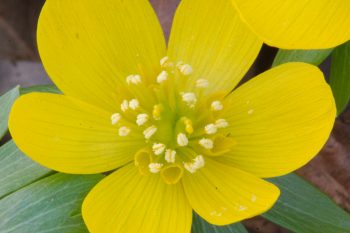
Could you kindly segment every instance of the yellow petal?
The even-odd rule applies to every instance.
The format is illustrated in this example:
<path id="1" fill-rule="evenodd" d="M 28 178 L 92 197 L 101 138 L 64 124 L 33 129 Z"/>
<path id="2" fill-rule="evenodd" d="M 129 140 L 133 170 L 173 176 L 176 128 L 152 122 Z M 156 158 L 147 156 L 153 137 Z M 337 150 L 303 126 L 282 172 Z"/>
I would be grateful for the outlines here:
<path id="1" fill-rule="evenodd" d="M 118 170 L 103 180 L 89 193 L 84 202 L 82 209 L 83 217 L 88 228 L 91 233 L 184 233 L 189 233 L 191 228 L 192 216 L 192 210 L 186 198 L 181 184 L 177 185 L 166 185 L 159 176 L 152 175 L 146 176 L 141 176 L 134 165 L 130 164 Z"/>
<path id="2" fill-rule="evenodd" d="M 288 63 L 270 70 L 262 74 L 240 87 L 228 96 L 227 100 L 230 107 L 225 116 L 229 123 L 228 130 L 231 136 L 236 142 L 228 156 L 223 157 L 221 161 L 232 165 L 261 177 L 270 177 L 279 176 L 290 172 L 304 165 L 317 154 L 325 143 L 331 131 L 335 117 L 335 105 L 331 90 L 325 81 L 322 73 L 317 67 L 303 63 Z"/>
<path id="3" fill-rule="evenodd" d="M 260 214 L 268 210 L 276 201 L 280 193 L 277 187 L 263 180 L 238 169 L 207 159 L 205 167 L 192 174 L 188 173 L 184 176 L 183 181 L 185 192 L 193 209 L 208 222 L 215 225 L 225 225 L 240 221 Z"/>
<path id="4" fill-rule="evenodd" d="M 192 66 L 194 72 L 189 78 L 188 87 L 194 86 L 197 79 L 207 79 L 209 83 L 208 91 L 229 91 L 233 89 L 245 74 L 255 59 L 261 47 L 262 43 L 241 21 L 231 3 L 226 0 L 183 0 L 180 4 L 175 16 L 169 44 L 169 57 L 176 62 L 181 61 Z"/>
<path id="5" fill-rule="evenodd" d="M 266 43 L 272 46 L 287 49 L 321 49 L 334 47 L 350 39 L 350 30 L 348 29 L 350 24 L 350 2 L 346 0 L 253 0 L 231 0 L 240 14 L 242 18 L 253 31 Z"/>
<path id="6" fill-rule="evenodd" d="M 142 138 L 137 138 L 131 134 L 127 137 L 122 137 L 118 136 L 118 128 L 111 125 L 110 118 L 111 114 L 98 108 L 75 99 L 61 95 L 38 93 L 33 93 L 20 97 L 14 104 L 10 114 L 9 124 L 9 128 L 14 141 L 20 149 L 34 160 L 45 166 L 61 172 L 82 174 L 104 172 L 118 167 L 133 160 L 134 154 L 141 147 L 144 142 Z"/>
<path id="7" fill-rule="evenodd" d="M 116 108 L 117 92 L 117 86 L 124 85 L 126 77 L 131 74 L 140 74 L 144 79 L 156 77 L 159 72 L 159 61 L 165 54 L 165 43 L 160 26 L 151 6 L 147 0 L 60 0 L 47 0 L 44 6 L 39 20 L 37 36 L 40 55 L 46 70 L 53 81 L 65 94 L 78 98 L 111 111 Z"/>

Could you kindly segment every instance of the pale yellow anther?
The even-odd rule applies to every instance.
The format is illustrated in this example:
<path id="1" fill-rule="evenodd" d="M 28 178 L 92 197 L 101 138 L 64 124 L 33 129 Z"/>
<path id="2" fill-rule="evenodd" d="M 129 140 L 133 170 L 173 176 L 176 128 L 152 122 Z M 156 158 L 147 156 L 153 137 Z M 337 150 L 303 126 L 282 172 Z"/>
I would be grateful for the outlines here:
<path id="1" fill-rule="evenodd" d="M 205 79 L 198 79 L 196 82 L 196 87 L 199 88 L 207 88 L 209 85 L 209 81 Z"/>
<path id="2" fill-rule="evenodd" d="M 184 163 L 184 165 L 185 169 L 189 171 L 190 173 L 194 173 L 199 169 L 203 167 L 204 167 L 205 163 L 204 159 L 202 155 L 200 155 L 196 156 L 193 160 L 193 162 L 188 162 Z"/>
<path id="3" fill-rule="evenodd" d="M 170 61 L 168 56 L 163 57 L 160 61 L 160 66 L 163 68 L 172 67 L 173 65 L 174 64 Z"/>
<path id="4" fill-rule="evenodd" d="M 152 147 L 152 149 L 155 155 L 159 155 L 163 153 L 166 148 L 166 146 L 164 144 L 160 143 L 154 143 Z"/>
<path id="5" fill-rule="evenodd" d="M 121 107 L 121 111 L 125 112 L 126 111 L 128 110 L 129 106 L 129 102 L 127 100 L 123 100 L 120 107 Z"/>
<path id="6" fill-rule="evenodd" d="M 121 115 L 118 113 L 114 113 L 113 115 L 112 113 L 111 120 L 112 125 L 113 125 L 117 124 L 120 120 L 121 119 Z"/>
<path id="7" fill-rule="evenodd" d="M 159 173 L 161 169 L 163 166 L 163 164 L 159 163 L 150 163 L 149 165 L 149 169 L 151 173 Z"/>
<path id="8" fill-rule="evenodd" d="M 125 136 L 129 135 L 129 134 L 131 130 L 127 127 L 123 126 L 121 127 L 120 127 L 118 131 L 119 135 L 120 136 L 124 137 Z"/>
<path id="9" fill-rule="evenodd" d="M 158 105 L 154 105 L 153 108 L 152 114 L 154 119 L 156 120 L 160 120 L 161 118 L 161 114 L 163 111 L 163 106 L 159 104 Z"/>
<path id="10" fill-rule="evenodd" d="M 144 125 L 148 120 L 149 118 L 150 117 L 146 114 L 138 114 L 136 118 L 136 122 L 138 126 Z"/>
<path id="11" fill-rule="evenodd" d="M 174 163 L 175 161 L 176 156 L 176 152 L 175 150 L 167 149 L 165 153 L 165 160 L 169 163 Z"/>
<path id="12" fill-rule="evenodd" d="M 223 105 L 220 101 L 216 100 L 217 101 L 213 101 L 211 104 L 211 110 L 214 111 L 218 111 L 222 110 L 224 106 Z"/>
<path id="13" fill-rule="evenodd" d="M 206 149 L 212 149 L 214 146 L 213 140 L 205 138 L 203 138 L 199 140 L 199 144 Z"/>
<path id="14" fill-rule="evenodd" d="M 193 128 L 193 124 L 191 120 L 186 117 L 182 118 L 182 120 L 185 126 L 185 130 L 188 134 L 192 134 L 194 130 Z"/>
<path id="15" fill-rule="evenodd" d="M 149 139 L 156 133 L 157 129 L 157 127 L 153 125 L 149 127 L 143 131 L 143 132 L 145 139 Z"/>
<path id="16" fill-rule="evenodd" d="M 157 77 L 157 81 L 158 83 L 162 83 L 167 80 L 169 75 L 167 71 L 162 71 Z"/>
<path id="17" fill-rule="evenodd" d="M 191 75 L 193 72 L 193 68 L 188 64 L 180 64 L 177 66 L 180 72 L 185 76 Z"/>
<path id="18" fill-rule="evenodd" d="M 209 124 L 204 127 L 206 128 L 204 128 L 206 133 L 210 135 L 213 134 L 215 134 L 217 132 L 217 128 L 216 125 L 212 124 Z"/>
<path id="19" fill-rule="evenodd" d="M 225 119 L 218 119 L 217 121 L 216 119 L 215 126 L 218 128 L 224 128 L 228 127 L 229 124 L 228 123 Z"/>
<path id="20" fill-rule="evenodd" d="M 130 109 L 135 110 L 139 107 L 139 101 L 137 99 L 133 99 L 129 101 L 129 107 Z"/>
<path id="21" fill-rule="evenodd" d="M 140 83 L 142 82 L 141 77 L 140 75 L 131 75 L 127 76 L 126 80 L 127 84 L 135 84 L 135 85 Z"/>
<path id="22" fill-rule="evenodd" d="M 187 146 L 188 144 L 188 140 L 187 136 L 183 133 L 179 133 L 177 136 L 177 143 L 178 145 L 184 147 L 182 146 Z"/>
<path id="23" fill-rule="evenodd" d="M 188 92 L 184 93 L 180 93 L 182 97 L 182 99 L 190 108 L 194 108 L 197 101 L 197 98 L 195 94 L 191 92 Z"/>

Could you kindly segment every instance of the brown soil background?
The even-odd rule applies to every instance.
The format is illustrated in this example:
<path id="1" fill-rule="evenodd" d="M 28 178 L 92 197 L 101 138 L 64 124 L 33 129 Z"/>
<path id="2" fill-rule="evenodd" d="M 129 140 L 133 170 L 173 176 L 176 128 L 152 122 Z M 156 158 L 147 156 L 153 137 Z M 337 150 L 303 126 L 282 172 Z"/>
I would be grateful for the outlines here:
<path id="1" fill-rule="evenodd" d="M 43 69 L 37 52 L 35 35 L 37 19 L 44 0 L 0 0 L 0 95 L 18 84 L 22 86 L 29 86 L 39 84 L 47 84 L 51 83 L 47 75 Z M 297 173 L 313 183 L 327 194 L 343 208 L 350 212 L 350 108 L 340 115 L 336 121 L 333 131 L 327 143 L 318 156 L 313 159 L 309 164 L 297 171 Z M 150 0 L 159 17 L 165 34 L 168 38 L 174 12 L 180 0 Z M 260 217 L 258 217 L 244 222 L 250 233 L 284 233 L 288 231 Z M 269 68 L 276 53 L 276 49 L 265 46 L 261 52 L 257 61 L 244 79 L 245 81 L 257 74 Z M 328 59 L 321 66 L 327 76 L 329 72 L 330 59 Z"/>

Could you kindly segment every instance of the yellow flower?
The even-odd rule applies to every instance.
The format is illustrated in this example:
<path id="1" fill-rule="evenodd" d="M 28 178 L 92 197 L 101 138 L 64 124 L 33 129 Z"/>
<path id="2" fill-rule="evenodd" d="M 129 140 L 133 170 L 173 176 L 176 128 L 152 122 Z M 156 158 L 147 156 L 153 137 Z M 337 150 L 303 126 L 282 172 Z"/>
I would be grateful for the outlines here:
<path id="1" fill-rule="evenodd" d="M 272 46 L 287 49 L 321 49 L 334 47 L 347 41 L 350 39 L 350 1 L 346 0 L 231 0 L 245 23 L 266 43 Z"/>
<path id="2" fill-rule="evenodd" d="M 97 185 L 85 199 L 82 210 L 83 216 L 89 230 L 94 233 L 113 232 L 145 232 L 190 233 L 192 209 L 212 224 L 225 225 L 260 214 L 269 209 L 279 196 L 278 188 L 260 178 L 279 176 L 288 173 L 305 164 L 318 152 L 327 139 L 335 117 L 335 105 L 330 89 L 317 67 L 301 63 L 292 63 L 280 66 L 262 74 L 233 91 L 256 57 L 262 44 L 240 20 L 229 0 L 184 0 L 178 8 L 167 49 L 161 28 L 151 7 L 147 0 L 47 0 L 41 14 L 38 29 L 38 45 L 43 64 L 54 82 L 65 95 L 34 93 L 23 96 L 16 101 L 11 112 L 9 126 L 14 140 L 21 150 L 41 164 L 61 172 L 85 174 L 116 170 Z"/>

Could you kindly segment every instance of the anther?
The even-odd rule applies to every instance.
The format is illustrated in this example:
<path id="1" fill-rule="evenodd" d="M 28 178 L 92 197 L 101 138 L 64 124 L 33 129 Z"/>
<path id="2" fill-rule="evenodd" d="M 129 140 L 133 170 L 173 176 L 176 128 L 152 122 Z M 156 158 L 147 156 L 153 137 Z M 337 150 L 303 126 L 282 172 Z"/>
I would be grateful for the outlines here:
<path id="1" fill-rule="evenodd" d="M 205 129 L 206 133 L 210 135 L 211 134 L 215 134 L 217 132 L 217 128 L 216 125 L 212 124 L 209 124 L 205 126 Z"/>
<path id="2" fill-rule="evenodd" d="M 193 162 L 188 162 L 184 163 L 184 165 L 185 169 L 189 171 L 190 173 L 194 173 L 199 169 L 203 167 L 204 167 L 205 163 L 204 159 L 202 155 L 200 155 L 196 156 L 193 160 Z"/>
<path id="3" fill-rule="evenodd" d="M 211 139 L 203 138 L 199 140 L 199 144 L 206 149 L 212 149 L 214 145 L 213 141 Z"/>
<path id="4" fill-rule="evenodd" d="M 152 149 L 155 155 L 159 155 L 163 153 L 166 147 L 164 144 L 160 143 L 154 143 L 152 147 Z"/>
<path id="5" fill-rule="evenodd" d="M 213 101 L 211 104 L 211 110 L 214 111 L 219 111 L 223 109 L 223 104 L 219 101 Z"/>
<path id="6" fill-rule="evenodd" d="M 112 125 L 113 125 L 117 124 L 120 120 L 121 119 L 121 115 L 118 113 L 114 113 L 113 115 L 112 113 L 111 120 Z"/>
<path id="7" fill-rule="evenodd" d="M 119 134 L 119 136 L 124 136 L 122 137 L 129 135 L 129 134 L 131 130 L 127 127 L 123 126 L 121 127 L 120 127 L 118 132 Z"/>
<path id="8" fill-rule="evenodd" d="M 135 85 L 140 83 L 142 82 L 141 77 L 140 75 L 131 75 L 127 76 L 126 80 L 127 84 L 135 84 Z"/>
<path id="9" fill-rule="evenodd" d="M 149 127 L 143 131 L 144 136 L 146 139 L 150 139 L 156 132 L 157 131 L 157 127 L 153 125 Z"/>
<path id="10" fill-rule="evenodd" d="M 209 85 L 209 81 L 205 79 L 198 79 L 196 82 L 196 87 L 199 88 L 207 88 Z"/>
<path id="11" fill-rule="evenodd" d="M 162 71 L 157 77 L 157 82 L 160 83 L 161 83 L 167 80 L 168 76 L 168 72 L 166 71 Z"/>
<path id="12" fill-rule="evenodd" d="M 192 134 L 194 130 L 193 128 L 193 124 L 191 120 L 186 117 L 185 117 L 182 119 L 185 126 L 185 130 L 188 134 Z"/>
<path id="13" fill-rule="evenodd" d="M 132 110 L 136 110 L 139 106 L 139 101 L 137 99 L 133 99 L 129 101 L 129 108 L 134 109 Z"/>
<path id="14" fill-rule="evenodd" d="M 187 146 L 188 144 L 188 140 L 187 136 L 183 133 L 179 133 L 177 136 L 177 141 L 178 145 L 184 147 L 182 146 Z"/>
<path id="15" fill-rule="evenodd" d="M 190 108 L 194 108 L 197 101 L 196 95 L 195 94 L 191 92 L 186 92 L 188 93 L 181 93 L 182 97 L 182 100 L 187 103 L 187 104 Z"/>
<path id="16" fill-rule="evenodd" d="M 163 166 L 163 164 L 159 163 L 150 163 L 149 165 L 149 169 L 151 173 L 159 173 L 161 169 Z"/>
<path id="17" fill-rule="evenodd" d="M 156 120 L 160 120 L 161 118 L 161 114 L 163 110 L 163 106 L 159 104 L 158 105 L 154 105 L 153 108 L 152 114 L 154 119 Z"/>
<path id="18" fill-rule="evenodd" d="M 138 114 L 137 117 L 136 122 L 138 126 L 140 126 L 144 124 L 148 121 L 149 117 L 147 114 Z"/>
<path id="19" fill-rule="evenodd" d="M 167 149 L 165 153 L 165 160 L 169 163 L 173 163 L 175 162 L 176 152 L 175 150 Z"/>
<path id="20" fill-rule="evenodd" d="M 163 57 L 160 61 L 160 66 L 164 68 L 170 67 L 174 65 L 173 64 L 172 61 L 171 63 L 168 56 Z"/>
<path id="21" fill-rule="evenodd" d="M 181 73 L 186 76 L 191 75 L 193 72 L 193 68 L 188 64 L 184 64 L 178 63 L 178 66 L 177 66 Z"/>
<path id="22" fill-rule="evenodd" d="M 121 104 L 121 110 L 124 112 L 128 110 L 129 106 L 129 102 L 127 100 L 123 100 L 123 102 Z"/>
<path id="23" fill-rule="evenodd" d="M 218 119 L 217 121 L 216 119 L 215 126 L 218 128 L 224 128 L 228 127 L 228 122 L 224 119 Z"/>

